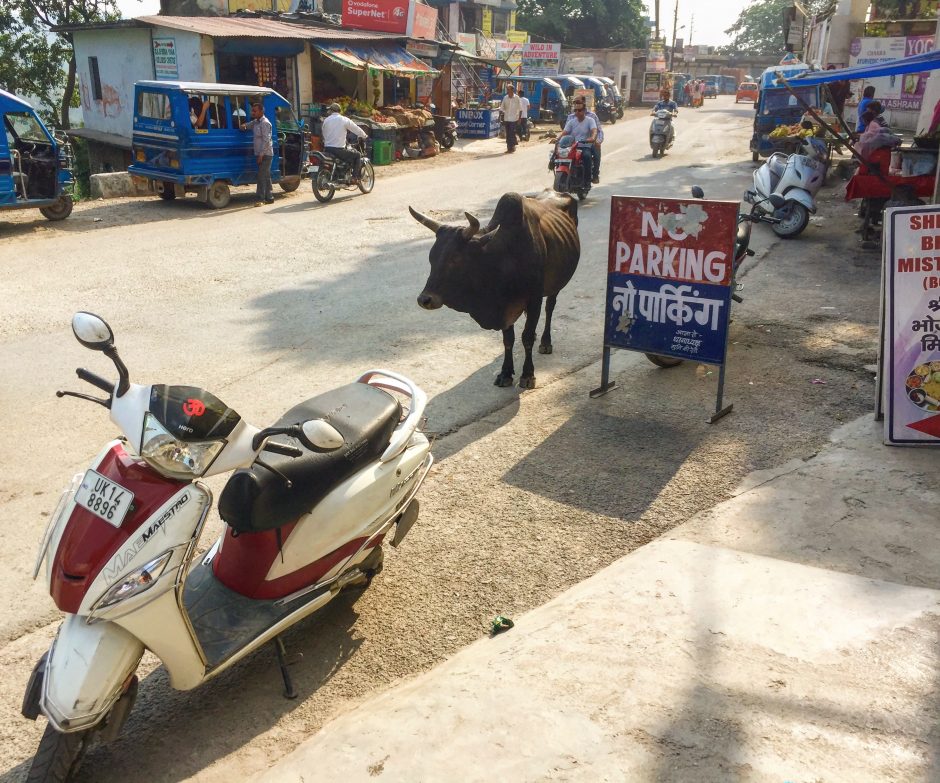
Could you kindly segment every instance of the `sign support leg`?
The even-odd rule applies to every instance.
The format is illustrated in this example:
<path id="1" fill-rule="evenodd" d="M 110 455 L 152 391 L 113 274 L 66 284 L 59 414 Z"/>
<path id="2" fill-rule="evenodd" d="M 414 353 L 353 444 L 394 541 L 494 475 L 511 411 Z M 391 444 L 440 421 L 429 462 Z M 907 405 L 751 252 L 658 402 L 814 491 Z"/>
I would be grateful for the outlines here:
<path id="1" fill-rule="evenodd" d="M 611 390 L 617 387 L 616 382 L 609 381 L 611 348 L 605 345 L 603 349 L 601 385 L 600 387 L 589 392 L 590 398 L 596 398 L 602 396 Z"/>
<path id="2" fill-rule="evenodd" d="M 731 412 L 733 408 L 733 402 L 722 409 L 725 374 L 725 364 L 720 364 L 715 412 L 706 421 L 710 424 L 714 423 Z"/>

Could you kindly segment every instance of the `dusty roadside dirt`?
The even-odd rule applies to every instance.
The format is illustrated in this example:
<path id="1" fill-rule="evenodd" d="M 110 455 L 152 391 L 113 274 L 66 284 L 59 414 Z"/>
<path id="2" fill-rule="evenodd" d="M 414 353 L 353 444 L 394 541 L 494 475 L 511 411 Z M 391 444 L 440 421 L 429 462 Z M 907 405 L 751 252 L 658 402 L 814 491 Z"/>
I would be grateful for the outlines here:
<path id="1" fill-rule="evenodd" d="M 850 206 L 841 202 L 841 183 L 836 182 L 824 193 L 819 216 L 801 239 L 780 243 L 767 232 L 755 232 L 753 247 L 767 251 L 747 264 L 742 304 L 735 309 L 726 397 L 736 405 L 733 414 L 714 426 L 703 422 L 713 403 L 717 373 L 701 364 L 660 371 L 638 356 L 617 354 L 619 388 L 600 400 L 587 399 L 600 378 L 597 363 L 531 392 L 508 391 L 504 407 L 437 440 L 434 447 L 438 462 L 421 493 L 422 516 L 399 552 L 389 553 L 384 573 L 362 597 L 344 596 L 286 635 L 287 646 L 305 656 L 293 669 L 300 699 L 284 701 L 272 652 L 266 649 L 195 692 L 175 693 L 152 659 L 145 660 L 138 703 L 121 739 L 90 751 L 79 780 L 106 783 L 139 779 L 219 781 L 246 779 L 284 754 L 356 699 L 432 666 L 483 634 L 495 613 L 514 615 L 536 606 L 656 536 L 725 498 L 745 474 L 798 458 L 811 459 L 833 428 L 869 410 L 873 399 L 872 365 L 876 354 L 879 253 L 860 249 Z M 24 635 L 0 650 L 0 663 L 9 674 L 0 693 L 5 723 L 0 765 L 3 781 L 22 781 L 42 727 L 17 718 L 25 674 L 50 641 L 53 625 Z M 555 351 L 564 351 L 565 314 L 559 311 Z"/>

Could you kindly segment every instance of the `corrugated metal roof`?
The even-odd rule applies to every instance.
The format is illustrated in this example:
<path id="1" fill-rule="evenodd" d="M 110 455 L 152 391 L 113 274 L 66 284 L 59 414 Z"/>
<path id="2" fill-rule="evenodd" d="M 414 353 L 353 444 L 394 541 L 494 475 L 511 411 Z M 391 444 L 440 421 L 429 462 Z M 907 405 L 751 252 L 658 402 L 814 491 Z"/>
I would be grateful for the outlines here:
<path id="1" fill-rule="evenodd" d="M 155 15 L 138 17 L 133 20 L 152 25 L 187 31 L 218 38 L 232 38 L 236 37 L 317 40 L 331 41 L 336 40 L 348 41 L 401 40 L 407 36 L 397 34 L 322 27 L 317 27 L 305 24 L 296 24 L 261 18 L 217 17 L 192 17 Z"/>

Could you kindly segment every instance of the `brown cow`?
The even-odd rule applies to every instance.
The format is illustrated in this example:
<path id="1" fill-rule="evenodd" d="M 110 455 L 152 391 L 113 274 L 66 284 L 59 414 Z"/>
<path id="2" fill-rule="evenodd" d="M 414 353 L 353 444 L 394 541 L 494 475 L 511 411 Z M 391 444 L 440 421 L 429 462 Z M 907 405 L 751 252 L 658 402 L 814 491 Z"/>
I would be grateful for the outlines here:
<path id="1" fill-rule="evenodd" d="M 521 388 L 535 388 L 535 381 L 532 351 L 543 298 L 546 298 L 546 322 L 539 346 L 539 353 L 552 354 L 551 320 L 558 294 L 575 273 L 580 255 L 576 201 L 570 196 L 547 190 L 534 197 L 524 197 L 517 193 L 506 193 L 500 199 L 490 222 L 482 234 L 478 219 L 466 212 L 469 227 L 443 225 L 409 208 L 413 217 L 436 233 L 436 240 L 430 251 L 431 273 L 417 301 L 422 308 L 433 310 L 445 305 L 460 312 L 467 312 L 483 329 L 502 330 L 505 353 L 502 367 L 494 385 L 512 386 L 514 373 L 512 350 L 515 339 L 514 324 L 523 312 L 527 315 L 521 339 L 526 353 L 519 384 Z"/>

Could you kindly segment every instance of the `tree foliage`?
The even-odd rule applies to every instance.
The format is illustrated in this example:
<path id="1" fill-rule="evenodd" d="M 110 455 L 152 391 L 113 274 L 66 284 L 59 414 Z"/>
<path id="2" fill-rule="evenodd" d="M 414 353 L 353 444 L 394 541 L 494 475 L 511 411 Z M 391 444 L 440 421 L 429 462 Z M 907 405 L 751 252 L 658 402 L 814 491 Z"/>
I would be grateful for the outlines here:
<path id="1" fill-rule="evenodd" d="M 52 27 L 115 20 L 121 18 L 115 0 L 7 0 L 7 4 L 27 28 L 36 31 L 41 35 L 51 32 Z M 62 86 L 59 123 L 62 128 L 69 128 L 69 107 L 74 104 L 76 65 L 71 32 L 54 33 L 54 40 L 50 45 L 53 49 L 52 54 L 57 54 L 56 67 L 61 68 L 64 62 L 66 69 Z"/>
<path id="2" fill-rule="evenodd" d="M 734 24 L 724 32 L 732 38 L 731 44 L 722 48 L 721 53 L 733 56 L 750 56 L 755 57 L 781 55 L 784 51 L 784 11 L 794 5 L 793 0 L 752 0 L 750 4 L 742 11 Z M 835 6 L 835 0 L 802 0 L 801 5 L 810 15 L 832 13 Z"/>
<path id="3" fill-rule="evenodd" d="M 65 76 L 63 69 L 66 58 L 66 53 L 58 40 L 48 36 L 37 26 L 27 24 L 21 15 L 8 6 L 3 4 L 0 8 L 0 86 L 21 95 L 33 97 L 39 100 L 47 110 L 56 106 Z M 51 119 L 46 110 L 44 119 Z"/>
<path id="4" fill-rule="evenodd" d="M 538 39 L 561 43 L 567 46 L 587 48 L 626 47 L 635 48 L 644 46 L 648 36 L 645 3 L 641 0 L 518 0 L 518 25 Z"/>

